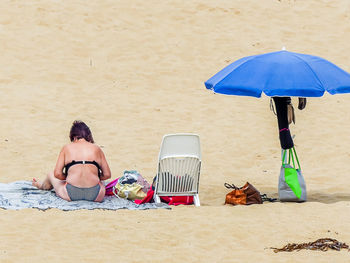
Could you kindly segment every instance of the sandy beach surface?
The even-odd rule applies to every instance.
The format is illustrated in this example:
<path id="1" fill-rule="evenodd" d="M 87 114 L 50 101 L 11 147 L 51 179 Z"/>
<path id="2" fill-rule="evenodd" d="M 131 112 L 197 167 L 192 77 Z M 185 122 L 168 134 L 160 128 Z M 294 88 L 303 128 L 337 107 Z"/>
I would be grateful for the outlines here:
<path id="1" fill-rule="evenodd" d="M 200 182 L 201 207 L 183 206 L 157 210 L 135 211 L 126 210 L 108 211 L 101 210 L 65 212 L 55 209 L 44 211 L 29 209 L 16 211 L 0 210 L 0 262 L 350 262 L 350 251 L 303 251 L 288 253 L 274 253 L 269 247 L 281 247 L 290 242 L 310 242 L 323 237 L 331 237 L 350 244 L 350 173 L 348 167 L 350 156 L 350 95 L 330 95 L 309 99 L 305 111 L 296 110 L 296 123 L 291 129 L 307 185 L 309 201 L 305 203 L 266 203 L 259 205 L 234 207 L 223 205 L 226 193 L 225 182 L 241 185 L 248 181 L 263 193 L 276 198 L 280 163 L 280 149 L 276 116 L 269 110 L 269 97 L 256 98 L 219 95 L 205 89 L 204 82 L 223 67 L 244 56 L 276 51 L 285 46 L 287 50 L 321 56 L 350 72 L 350 2 L 346 0 L 299 0 L 175 1 L 103 1 L 13 1 L 3 0 L 0 6 L 0 183 L 44 177 L 54 166 L 61 147 L 68 142 L 68 131 L 74 119 L 81 119 L 90 126 L 97 144 L 102 147 L 110 165 L 114 179 L 126 170 L 136 169 L 150 182 L 156 173 L 159 148 L 163 134 L 186 132 L 200 134 L 202 150 L 202 168 Z"/>

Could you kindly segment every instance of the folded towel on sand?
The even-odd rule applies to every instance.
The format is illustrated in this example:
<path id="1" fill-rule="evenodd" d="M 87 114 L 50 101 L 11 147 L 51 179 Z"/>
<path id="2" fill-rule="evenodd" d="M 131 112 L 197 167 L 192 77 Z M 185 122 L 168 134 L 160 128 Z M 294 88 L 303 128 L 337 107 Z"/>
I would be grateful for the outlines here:
<path id="1" fill-rule="evenodd" d="M 0 208 L 6 209 L 17 210 L 27 208 L 36 208 L 41 210 L 45 210 L 51 208 L 55 208 L 67 211 L 69 210 L 88 209 L 101 209 L 114 210 L 121 209 L 140 210 L 149 209 L 166 208 L 171 209 L 168 205 L 164 203 L 159 204 L 149 203 L 138 205 L 129 200 L 119 199 L 114 196 L 109 196 L 105 197 L 104 201 L 100 203 L 96 202 L 82 201 L 76 201 L 68 202 L 56 196 L 54 191 L 48 191 L 40 190 L 33 186 L 32 186 L 30 181 L 19 181 L 6 184 L 0 182 Z"/>

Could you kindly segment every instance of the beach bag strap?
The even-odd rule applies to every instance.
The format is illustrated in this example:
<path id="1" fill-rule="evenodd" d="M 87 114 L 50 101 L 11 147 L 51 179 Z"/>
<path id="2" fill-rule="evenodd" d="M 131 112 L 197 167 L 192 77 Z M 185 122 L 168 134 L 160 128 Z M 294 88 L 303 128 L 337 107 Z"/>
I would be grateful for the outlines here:
<path id="1" fill-rule="evenodd" d="M 301 168 L 298 158 L 295 148 L 294 146 L 293 148 L 292 148 L 297 162 L 299 169 L 300 171 L 301 169 Z"/>
<path id="2" fill-rule="evenodd" d="M 284 168 L 286 164 L 292 165 L 291 164 L 291 160 L 294 168 L 296 168 L 295 164 L 295 159 L 298 164 L 298 167 L 301 171 L 301 168 L 299 160 L 296 152 L 295 147 L 290 148 L 292 149 L 288 149 L 288 163 L 285 163 L 286 153 L 287 155 L 287 150 L 283 150 L 282 165 Z M 294 160 L 294 156 L 295 158 Z"/>
<path id="3" fill-rule="evenodd" d="M 285 167 L 285 163 L 286 165 L 285 160 L 286 156 L 287 152 L 288 151 L 283 149 L 282 152 L 283 150 L 282 162 L 282 166 Z M 290 164 L 290 153 L 289 151 L 288 162 L 287 164 Z"/>
<path id="4" fill-rule="evenodd" d="M 224 186 L 228 189 L 235 189 L 233 190 L 240 189 L 233 184 L 225 183 L 224 182 Z"/>
<path id="5" fill-rule="evenodd" d="M 268 194 L 261 194 L 261 198 L 264 203 L 266 201 L 271 202 L 276 202 L 277 200 L 277 198 L 271 198 L 266 195 Z"/>
<path id="6" fill-rule="evenodd" d="M 295 164 L 294 157 L 292 149 L 289 149 L 289 165 L 290 163 L 290 158 L 292 160 L 293 166 L 295 169 Z"/>

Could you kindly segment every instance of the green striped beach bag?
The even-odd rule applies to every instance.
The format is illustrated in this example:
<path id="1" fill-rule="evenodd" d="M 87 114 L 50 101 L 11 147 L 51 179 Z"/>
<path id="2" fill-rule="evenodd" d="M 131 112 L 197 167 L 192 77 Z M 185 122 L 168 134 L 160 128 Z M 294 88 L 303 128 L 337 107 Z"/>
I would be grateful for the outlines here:
<path id="1" fill-rule="evenodd" d="M 307 200 L 307 196 L 305 180 L 304 180 L 301 169 L 297 154 L 294 147 L 287 150 L 283 150 L 282 155 L 282 164 L 279 178 L 278 191 L 280 201 L 285 202 L 303 202 Z M 288 161 L 285 159 L 288 151 Z M 298 167 L 295 166 L 297 162 Z"/>

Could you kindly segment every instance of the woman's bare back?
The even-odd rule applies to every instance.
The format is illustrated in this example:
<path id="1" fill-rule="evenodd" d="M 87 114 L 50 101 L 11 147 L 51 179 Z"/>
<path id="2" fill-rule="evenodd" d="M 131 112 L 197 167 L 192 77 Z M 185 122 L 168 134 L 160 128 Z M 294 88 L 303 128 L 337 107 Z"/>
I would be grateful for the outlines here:
<path id="1" fill-rule="evenodd" d="M 98 184 L 102 180 L 109 179 L 111 176 L 110 170 L 104 155 L 102 151 L 98 146 L 83 139 L 78 139 L 80 140 L 75 140 L 71 143 L 64 146 L 59 155 L 55 169 L 54 174 L 55 177 L 62 180 L 66 180 L 66 182 L 74 186 L 86 188 L 94 186 Z M 71 166 L 68 171 L 66 176 L 63 174 L 63 170 L 66 165 L 73 161 L 93 161 L 97 162 L 100 167 L 102 171 L 101 177 L 99 179 L 98 173 L 98 169 L 95 165 L 91 164 L 76 164 Z"/>
<path id="2" fill-rule="evenodd" d="M 64 147 L 64 165 L 66 165 L 74 160 L 75 161 L 96 161 L 101 167 L 101 152 L 100 148 L 96 145 L 85 141 L 86 140 L 78 140 L 80 141 L 70 143 Z M 76 164 L 71 166 L 67 172 L 66 182 L 70 184 L 79 187 L 88 188 L 97 185 L 100 181 L 98 174 L 99 172 L 97 167 L 93 164 Z"/>

